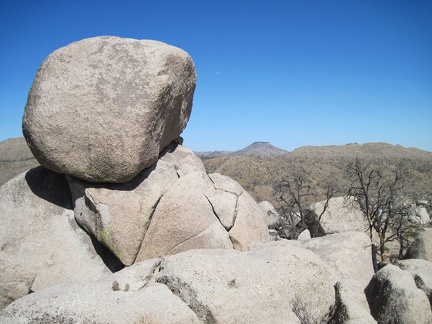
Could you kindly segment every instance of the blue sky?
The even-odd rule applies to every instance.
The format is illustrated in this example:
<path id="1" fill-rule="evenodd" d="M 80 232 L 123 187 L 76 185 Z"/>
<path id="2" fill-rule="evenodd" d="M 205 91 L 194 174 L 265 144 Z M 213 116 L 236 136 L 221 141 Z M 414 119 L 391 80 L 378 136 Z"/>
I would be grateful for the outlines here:
<path id="1" fill-rule="evenodd" d="M 0 141 L 21 135 L 21 121 L 29 90 L 38 67 L 51 52 L 72 42 L 99 35 L 111 35 L 141 39 L 155 39 L 182 48 L 191 55 L 195 63 L 198 76 L 191 119 L 183 135 L 186 146 L 196 151 L 241 149 L 255 141 L 267 141 L 278 147 L 289 150 L 306 145 L 338 145 L 350 143 L 383 142 L 432 151 L 432 1 L 324 1 L 292 1 L 286 0 L 246 1 L 172 0 L 144 1 L 118 0 L 104 1 L 0 0 Z"/>

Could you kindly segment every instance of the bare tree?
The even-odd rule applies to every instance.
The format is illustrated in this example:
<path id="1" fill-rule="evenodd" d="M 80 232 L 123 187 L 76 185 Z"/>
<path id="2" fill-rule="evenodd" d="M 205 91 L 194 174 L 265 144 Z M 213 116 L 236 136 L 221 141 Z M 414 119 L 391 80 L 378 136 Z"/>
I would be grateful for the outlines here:
<path id="1" fill-rule="evenodd" d="M 292 239 L 296 239 L 303 230 L 309 229 L 312 237 L 319 236 L 319 223 L 328 206 L 330 199 L 335 196 L 337 190 L 335 184 L 328 181 L 323 184 L 321 188 L 315 183 L 311 179 L 310 173 L 303 166 L 295 169 L 286 177 L 277 183 L 274 188 L 275 192 L 276 200 L 279 204 L 279 212 L 284 218 L 286 227 L 284 233 L 279 233 L 287 238 Z M 325 196 L 325 202 L 324 207 L 320 215 L 312 215 L 312 212 L 308 209 L 310 202 L 316 202 L 317 197 Z"/>
<path id="2" fill-rule="evenodd" d="M 348 175 L 351 181 L 351 184 L 348 190 L 348 195 L 355 199 L 368 222 L 368 232 L 372 242 L 375 235 L 379 238 L 378 250 L 382 261 L 385 261 L 385 244 L 390 241 L 396 240 L 400 243 L 403 251 L 407 234 L 414 229 L 409 223 L 407 216 L 407 210 L 404 206 L 402 196 L 403 185 L 408 173 L 403 160 L 392 168 L 383 166 L 379 167 L 374 166 L 369 162 L 367 163 L 358 159 L 348 165 Z"/>
<path id="3" fill-rule="evenodd" d="M 394 217 L 392 221 L 392 234 L 387 239 L 387 241 L 396 240 L 399 244 L 398 259 L 402 259 L 407 249 L 418 235 L 420 231 L 423 226 L 420 221 L 413 219 L 412 218 L 413 207 L 406 204 L 402 203 L 397 206 L 397 210 Z"/>

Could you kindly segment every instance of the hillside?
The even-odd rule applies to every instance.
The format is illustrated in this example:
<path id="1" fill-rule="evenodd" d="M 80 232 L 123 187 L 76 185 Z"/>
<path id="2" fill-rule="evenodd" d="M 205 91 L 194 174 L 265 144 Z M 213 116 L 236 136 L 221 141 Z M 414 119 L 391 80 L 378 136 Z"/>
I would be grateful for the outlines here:
<path id="1" fill-rule="evenodd" d="M 407 191 L 416 192 L 422 195 L 428 195 L 432 190 L 432 153 L 413 148 L 405 148 L 401 146 L 382 143 L 368 143 L 364 144 L 350 144 L 339 146 L 306 146 L 276 157 L 253 157 L 236 155 L 232 154 L 222 157 L 202 159 L 209 173 L 215 172 L 230 176 L 241 184 L 257 201 L 268 200 L 274 203 L 273 186 L 296 168 L 303 167 L 310 172 L 310 176 L 318 187 L 325 179 L 332 179 L 343 188 L 348 188 L 349 184 L 345 176 L 347 164 L 358 158 L 376 165 L 392 167 L 400 161 L 404 160 L 410 172 L 410 178 L 406 186 Z"/>
<path id="2" fill-rule="evenodd" d="M 202 158 L 213 158 L 227 156 L 239 156 L 262 157 L 273 157 L 281 155 L 288 153 L 288 151 L 278 148 L 272 145 L 268 142 L 255 142 L 250 145 L 240 150 L 236 151 L 222 151 L 200 152 L 194 152 Z"/>

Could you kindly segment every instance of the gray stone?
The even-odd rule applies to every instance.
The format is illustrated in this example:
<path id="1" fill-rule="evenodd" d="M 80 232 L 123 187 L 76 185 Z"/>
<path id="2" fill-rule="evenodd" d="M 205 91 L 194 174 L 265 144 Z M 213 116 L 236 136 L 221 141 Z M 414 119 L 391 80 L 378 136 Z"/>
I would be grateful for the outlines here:
<path id="1" fill-rule="evenodd" d="M 215 192 L 207 193 L 207 197 L 212 204 L 215 213 L 221 222 L 229 232 L 229 235 L 235 249 L 245 251 L 256 245 L 264 243 L 270 240 L 264 212 L 255 201 L 237 182 L 226 176 L 216 173 L 208 175 L 214 185 Z M 216 205 L 222 206 L 222 202 L 232 205 L 235 200 L 235 204 L 232 208 L 225 207 L 222 209 Z"/>
<path id="2" fill-rule="evenodd" d="M 186 126 L 190 115 L 196 80 L 194 65 L 189 55 L 180 49 L 157 41 L 128 39 L 116 37 L 95 37 L 76 42 L 57 50 L 47 57 L 40 67 L 30 90 L 23 120 L 23 132 L 31 150 L 40 164 L 54 171 L 67 174 L 93 182 L 127 182 L 144 169 L 155 163 L 164 147 L 179 136 Z"/>
<path id="3" fill-rule="evenodd" d="M 131 181 L 121 184 L 99 184 L 91 183 L 72 177 L 67 177 L 75 204 L 74 208 L 76 220 L 102 243 L 108 247 L 125 265 L 132 265 L 138 253 L 156 207 L 164 193 L 178 181 L 177 164 L 183 161 L 176 155 L 181 155 L 184 159 L 185 164 L 191 159 L 186 156 L 194 154 L 180 145 L 171 144 L 163 153 L 163 157 L 151 167 L 143 171 Z"/>
<path id="4" fill-rule="evenodd" d="M 38 291 L 52 285 L 79 279 L 97 279 L 104 275 L 111 273 L 97 252 L 90 238 L 75 222 L 71 204 L 71 199 L 67 183 L 63 175 L 57 174 L 42 167 L 37 167 L 16 177 L 0 188 L 0 309 L 14 300 L 34 291 Z M 117 267 L 113 262 L 112 267 Z"/>
<path id="5" fill-rule="evenodd" d="M 164 285 L 155 282 L 153 275 L 161 260 L 149 260 L 138 267 L 127 268 L 113 275 L 94 282 L 79 281 L 66 285 L 55 286 L 22 298 L 8 306 L 0 315 L 0 322 L 7 323 L 124 323 L 199 323 L 198 318 L 194 312 Z"/>
<path id="6" fill-rule="evenodd" d="M 95 184 L 69 176 L 68 178 L 75 205 L 75 217 L 80 224 L 113 252 L 126 266 L 147 259 L 178 253 L 189 249 L 204 248 L 234 248 L 245 250 L 257 244 L 267 242 L 269 237 L 262 213 L 255 201 L 248 195 L 240 185 L 230 178 L 217 174 L 207 175 L 200 159 L 196 157 L 192 151 L 180 145 L 172 143 L 163 151 L 157 163 L 142 172 L 129 182 L 120 184 Z"/>
<path id="7" fill-rule="evenodd" d="M 351 198 L 343 197 L 330 198 L 326 211 L 322 214 L 320 222 L 321 228 L 325 234 L 330 234 L 347 231 L 363 231 L 367 228 L 367 224 L 362 213 L 356 204 Z M 311 205 L 310 208 L 318 217 L 324 209 L 325 201 L 321 201 Z"/>
<path id="8" fill-rule="evenodd" d="M 180 178 L 161 198 L 153 213 L 151 221 L 141 245 L 136 262 L 143 260 L 172 254 L 195 248 L 232 248 L 232 244 L 227 233 L 215 215 L 211 205 L 206 197 L 205 193 L 213 188 L 213 184 L 205 173 L 195 171 Z"/>
<path id="9" fill-rule="evenodd" d="M 335 288 L 336 298 L 334 314 L 328 324 L 372 324 L 377 323 L 370 313 L 368 303 L 364 291 L 364 287 L 354 280 L 348 279 L 344 279 L 335 283 Z"/>
<path id="10" fill-rule="evenodd" d="M 431 323 L 432 319 L 431 307 L 428 299 L 423 291 L 417 288 L 414 280 L 410 273 L 401 269 L 396 266 L 389 264 L 384 267 L 375 274 L 369 284 L 365 291 L 370 308 L 371 314 L 378 323 L 388 323 L 427 324 Z"/>
<path id="11" fill-rule="evenodd" d="M 432 262 L 432 228 L 424 228 L 408 249 L 403 259 L 423 259 Z"/>
<path id="12" fill-rule="evenodd" d="M 281 218 L 279 214 L 271 203 L 267 201 L 261 201 L 261 202 L 257 204 L 262 208 L 266 216 L 266 221 L 268 228 L 273 229 L 275 229 L 280 221 L 280 217 Z"/>
<path id="13" fill-rule="evenodd" d="M 298 319 L 286 303 L 292 298 L 293 291 L 286 286 L 283 276 L 272 275 L 272 267 L 264 261 L 234 250 L 194 250 L 168 257 L 162 263 L 156 281 L 165 284 L 181 298 L 197 315 L 202 323 L 275 323 L 280 322 L 299 323 Z"/>
<path id="14" fill-rule="evenodd" d="M 297 241 L 282 240 L 257 246 L 244 253 L 231 249 L 195 249 L 137 263 L 118 272 L 93 282 L 81 281 L 48 288 L 20 299 L 8 306 L 0 315 L 0 322 L 36 322 L 42 318 L 48 322 L 62 321 L 79 322 L 115 323 L 124 322 L 148 322 L 187 323 L 191 322 L 210 323 L 318 323 L 328 318 L 334 302 L 333 280 L 340 281 L 344 275 L 342 271 L 336 272 L 331 268 L 341 263 L 329 263 L 302 243 Z M 345 303 L 345 296 L 352 294 L 364 307 L 364 301 L 361 297 L 362 284 L 357 282 L 355 291 L 341 291 L 341 300 Z M 341 234 L 333 234 L 340 237 L 339 245 L 333 242 L 332 248 L 344 250 L 348 237 Z M 347 314 L 357 314 L 357 309 L 349 309 Z M 193 171 L 189 176 L 195 176 Z M 339 273 L 339 278 L 334 277 Z"/>
<path id="15" fill-rule="evenodd" d="M 430 222 L 430 217 L 428 213 L 426 208 L 424 207 L 417 207 L 416 209 L 416 213 L 420 220 L 420 223 L 423 224 L 429 224 Z"/>
<path id="16" fill-rule="evenodd" d="M 342 279 L 351 279 L 356 280 L 364 289 L 374 274 L 371 253 L 371 246 L 370 239 L 365 233 L 359 232 L 342 232 L 300 242 L 301 246 L 310 250 L 316 254 L 324 261 L 331 266 L 331 271 L 333 280 L 333 284 Z"/>
<path id="17" fill-rule="evenodd" d="M 420 259 L 408 259 L 406 260 L 400 260 L 395 263 L 399 268 L 408 272 L 413 276 L 415 282 L 417 287 L 425 292 L 426 296 L 427 296 L 432 308 L 432 263 L 428 261 Z"/>
<path id="18" fill-rule="evenodd" d="M 305 230 L 299 234 L 298 238 L 296 238 L 300 241 L 308 240 L 311 239 L 311 235 L 309 231 L 309 230 L 305 229 L 307 230 Z"/>
<path id="19" fill-rule="evenodd" d="M 302 323 L 318 323 L 328 315 L 329 309 L 333 306 L 334 302 L 333 275 L 331 267 L 316 254 L 310 250 L 302 246 L 301 242 L 288 240 L 281 240 L 268 243 L 257 247 L 248 252 L 248 255 L 261 261 L 270 266 L 271 272 L 261 280 L 274 280 L 274 278 L 278 278 L 283 281 L 282 286 L 289 291 L 289 297 L 288 302 L 294 312 L 302 321 Z M 291 323 L 287 319 L 285 322 Z M 285 296 L 285 304 L 287 300 Z M 257 281 L 261 284 L 262 281 Z"/>

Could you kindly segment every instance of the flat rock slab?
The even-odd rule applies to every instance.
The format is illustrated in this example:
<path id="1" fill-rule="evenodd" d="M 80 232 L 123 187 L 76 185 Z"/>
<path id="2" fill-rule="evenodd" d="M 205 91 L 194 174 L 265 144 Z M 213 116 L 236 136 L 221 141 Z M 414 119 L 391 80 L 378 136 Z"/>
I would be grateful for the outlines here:
<path id="1" fill-rule="evenodd" d="M 23 119 L 23 133 L 33 153 L 40 164 L 51 170 L 94 182 L 126 182 L 155 162 L 163 148 L 180 135 L 189 120 L 196 81 L 196 76 L 193 61 L 187 53 L 180 49 L 157 41 L 128 39 L 113 37 L 95 37 L 76 42 L 57 50 L 47 57 L 39 69 L 30 91 Z"/>

